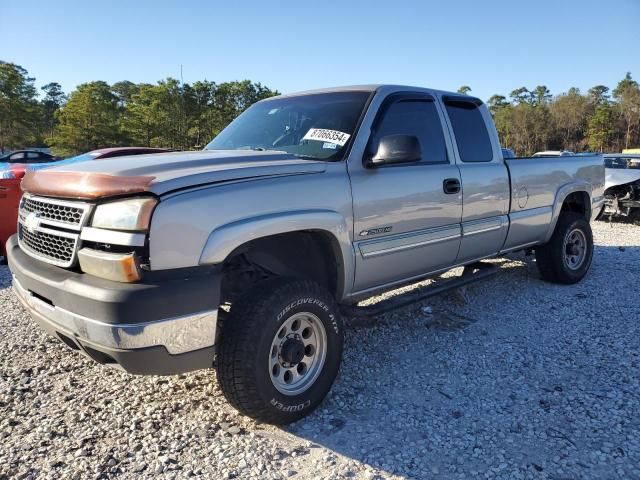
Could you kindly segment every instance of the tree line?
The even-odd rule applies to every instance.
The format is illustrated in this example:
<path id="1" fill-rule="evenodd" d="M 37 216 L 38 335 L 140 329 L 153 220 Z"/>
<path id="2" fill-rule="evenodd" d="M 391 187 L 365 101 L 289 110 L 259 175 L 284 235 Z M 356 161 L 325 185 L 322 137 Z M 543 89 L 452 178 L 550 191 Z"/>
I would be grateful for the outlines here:
<path id="1" fill-rule="evenodd" d="M 553 96 L 547 87 L 542 85 L 530 90 L 524 86 L 511 91 L 508 97 L 496 94 L 487 101 L 488 108 L 493 116 L 502 146 L 513 149 L 520 156 L 530 155 L 538 151 L 549 150 L 562 150 L 604 152 L 617 152 L 627 148 L 640 147 L 640 86 L 632 77 L 628 72 L 612 91 L 607 86 L 598 85 L 591 88 L 584 94 L 577 88 L 570 88 L 567 92 Z M 470 86 L 464 86 L 459 89 L 460 94 L 471 92 Z"/>
<path id="2" fill-rule="evenodd" d="M 103 147 L 136 145 L 183 150 L 202 148 L 232 120 L 254 102 L 280 93 L 250 80 L 219 83 L 204 80 L 188 84 L 169 77 L 154 84 L 122 81 L 110 85 L 102 81 L 83 83 L 66 96 L 58 82 L 43 85 L 40 95 L 27 70 L 16 64 L 0 61 L 0 150 L 49 146 L 55 155 L 68 156 Z M 554 97 L 544 84 L 531 90 L 524 86 L 514 90 L 507 96 L 495 94 L 486 103 L 494 118 L 501 144 L 522 156 L 543 150 L 560 150 L 614 152 L 625 148 L 640 147 L 640 86 L 628 72 L 612 91 L 604 85 L 596 85 L 583 94 L 577 87 Z M 467 94 L 471 92 L 470 86 L 463 86 L 458 91 Z"/>
<path id="3" fill-rule="evenodd" d="M 239 114 L 257 101 L 280 93 L 248 80 L 218 83 L 205 80 L 188 84 L 169 77 L 154 84 L 121 81 L 110 85 L 102 80 L 82 84 L 66 96 L 60 85 L 54 82 L 43 86 L 41 97 L 34 85 L 35 80 L 22 66 L 0 61 L 0 150 L 47 146 L 57 155 L 68 156 L 99 148 L 117 146 L 139 146 L 160 147 L 175 150 L 201 149 Z"/>

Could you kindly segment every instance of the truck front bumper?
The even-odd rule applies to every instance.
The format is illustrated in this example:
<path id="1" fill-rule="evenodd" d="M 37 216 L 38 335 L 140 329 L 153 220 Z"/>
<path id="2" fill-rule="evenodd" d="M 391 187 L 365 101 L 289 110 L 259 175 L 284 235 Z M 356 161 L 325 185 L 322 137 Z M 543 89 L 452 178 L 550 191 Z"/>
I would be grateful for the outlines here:
<path id="1" fill-rule="evenodd" d="M 166 375 L 212 367 L 214 356 L 220 286 L 220 273 L 216 267 L 202 267 L 162 272 L 150 272 L 141 283 L 119 283 L 49 265 L 28 256 L 21 251 L 14 236 L 7 243 L 9 266 L 13 274 L 13 290 L 32 317 L 42 328 L 74 350 L 80 351 L 99 363 L 119 366 L 130 373 Z"/>

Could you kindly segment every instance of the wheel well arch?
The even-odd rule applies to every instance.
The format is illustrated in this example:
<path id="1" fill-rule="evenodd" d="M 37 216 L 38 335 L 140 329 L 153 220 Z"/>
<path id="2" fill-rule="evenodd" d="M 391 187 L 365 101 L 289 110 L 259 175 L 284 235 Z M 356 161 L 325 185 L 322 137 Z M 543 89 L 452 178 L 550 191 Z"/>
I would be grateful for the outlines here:
<path id="1" fill-rule="evenodd" d="M 549 241 L 555 230 L 559 216 L 564 212 L 572 212 L 577 213 L 583 216 L 588 223 L 591 218 L 591 197 L 589 192 L 585 187 L 588 185 L 578 184 L 571 184 L 562 188 L 556 196 L 556 201 L 553 207 L 551 221 L 548 231 L 543 243 L 545 243 Z"/>
<path id="2" fill-rule="evenodd" d="M 344 290 L 344 263 L 339 242 L 331 232 L 325 230 L 307 229 L 269 235 L 250 240 L 235 248 L 224 260 L 222 268 L 222 302 L 232 303 L 254 285 L 271 277 L 278 276 L 309 279 L 318 283 L 327 289 L 335 298 L 339 298 Z"/>
<path id="3" fill-rule="evenodd" d="M 591 214 L 591 204 L 589 194 L 584 191 L 575 191 L 566 196 L 563 201 L 560 212 L 570 212 L 577 213 L 585 217 L 585 219 L 589 222 Z"/>

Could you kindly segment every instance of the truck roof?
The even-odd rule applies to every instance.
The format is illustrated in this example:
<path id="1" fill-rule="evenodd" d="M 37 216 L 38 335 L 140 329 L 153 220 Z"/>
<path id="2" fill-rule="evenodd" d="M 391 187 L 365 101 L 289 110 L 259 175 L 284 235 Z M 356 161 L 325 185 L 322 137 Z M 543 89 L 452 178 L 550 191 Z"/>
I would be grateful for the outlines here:
<path id="1" fill-rule="evenodd" d="M 266 98 L 263 102 L 278 98 L 325 93 L 361 91 L 370 92 L 380 91 L 384 90 L 387 94 L 396 91 L 412 91 L 439 95 L 458 96 L 465 99 L 478 100 L 476 97 L 456 92 L 414 86 L 393 84 L 365 84 L 361 85 L 357 85 L 341 86 L 309 90 L 284 94 L 274 97 Z"/>

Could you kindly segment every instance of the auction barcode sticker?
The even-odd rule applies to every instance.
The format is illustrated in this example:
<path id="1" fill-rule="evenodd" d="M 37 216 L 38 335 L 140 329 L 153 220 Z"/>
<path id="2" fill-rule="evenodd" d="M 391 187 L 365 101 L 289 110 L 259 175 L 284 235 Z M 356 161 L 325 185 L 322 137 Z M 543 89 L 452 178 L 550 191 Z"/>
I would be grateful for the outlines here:
<path id="1" fill-rule="evenodd" d="M 325 129 L 320 129 L 312 128 L 307 132 L 303 138 L 305 140 L 313 140 L 332 143 L 336 144 L 340 146 L 344 146 L 350 137 L 350 134 L 338 131 Z"/>

